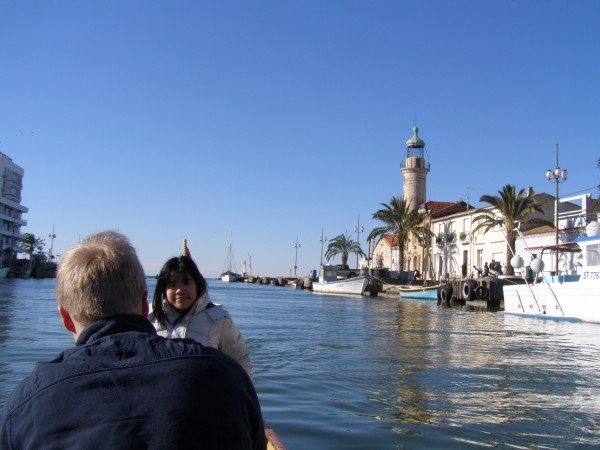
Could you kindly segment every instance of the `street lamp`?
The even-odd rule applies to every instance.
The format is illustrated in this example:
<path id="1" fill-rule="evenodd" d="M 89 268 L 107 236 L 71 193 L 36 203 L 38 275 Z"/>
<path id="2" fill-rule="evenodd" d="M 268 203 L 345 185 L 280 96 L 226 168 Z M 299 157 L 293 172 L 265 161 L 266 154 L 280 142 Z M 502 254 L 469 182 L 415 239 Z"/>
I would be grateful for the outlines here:
<path id="1" fill-rule="evenodd" d="M 424 225 L 427 224 L 427 228 L 424 226 L 423 230 L 425 243 L 425 248 L 421 247 L 424 252 L 422 264 L 423 274 L 423 281 L 425 286 L 427 279 L 427 274 L 429 270 L 429 261 L 430 257 L 429 253 L 430 235 L 430 228 L 432 208 L 426 208 L 426 204 L 419 208 L 418 213 L 423 217 Z"/>
<path id="2" fill-rule="evenodd" d="M 360 247 L 360 233 L 364 231 L 364 227 L 360 226 L 360 215 L 358 215 L 358 219 L 357 226 L 354 227 L 354 230 L 357 234 L 357 242 Z M 357 261 L 356 268 L 359 269 L 359 254 L 358 251 L 356 255 L 357 257 Z"/>
<path id="3" fill-rule="evenodd" d="M 559 240 L 559 184 L 566 181 L 568 177 L 568 173 L 566 169 L 562 170 L 559 166 L 558 159 L 558 143 L 556 146 L 556 167 L 554 170 L 548 169 L 546 176 L 549 182 L 556 184 L 556 191 L 555 214 L 555 242 L 556 246 L 555 253 L 555 274 L 558 275 L 559 270 L 558 266 L 559 262 L 559 254 L 558 250 Z"/>
<path id="4" fill-rule="evenodd" d="M 53 257 L 52 253 L 53 249 L 53 241 L 56 236 L 54 233 L 54 226 L 53 224 L 53 229 L 51 234 L 49 236 L 50 240 L 51 238 L 51 243 L 49 255 L 49 260 L 52 261 Z"/>
<path id="5" fill-rule="evenodd" d="M 294 273 L 294 277 L 297 278 L 297 260 L 298 248 L 302 245 L 298 243 L 298 236 L 296 239 L 296 242 L 293 247 L 295 248 L 295 258 Z"/>
<path id="6" fill-rule="evenodd" d="M 322 227 L 322 232 L 319 238 L 319 240 L 321 243 L 321 261 L 320 265 L 322 268 L 323 264 L 322 260 L 323 258 L 323 246 L 325 241 L 327 241 L 327 236 L 326 238 L 323 234 L 323 229 Z"/>

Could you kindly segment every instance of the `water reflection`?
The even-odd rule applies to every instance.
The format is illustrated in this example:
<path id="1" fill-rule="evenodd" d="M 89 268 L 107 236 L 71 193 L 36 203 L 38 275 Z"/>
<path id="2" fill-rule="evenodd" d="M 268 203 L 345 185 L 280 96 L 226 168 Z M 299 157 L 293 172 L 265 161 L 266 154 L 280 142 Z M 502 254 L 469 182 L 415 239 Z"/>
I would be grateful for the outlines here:
<path id="1" fill-rule="evenodd" d="M 10 372 L 10 364 L 9 364 L 5 348 L 11 332 L 11 324 L 14 312 L 15 305 L 14 284 L 14 280 L 1 278 L 0 281 L 0 363 L 0 385 L 5 383 Z"/>
<path id="2" fill-rule="evenodd" d="M 0 278 L 0 311 L 3 311 L 0 315 L 0 350 L 8 338 L 11 326 L 11 320 L 13 316 L 15 306 L 14 303 L 16 301 L 14 291 L 14 280 L 10 279 Z M 6 361 L 3 357 L 1 361 Z"/>
<path id="3" fill-rule="evenodd" d="M 474 312 L 463 308 L 447 308 L 403 301 L 398 304 L 394 315 L 389 312 L 385 303 L 378 305 L 382 310 L 371 317 L 373 328 L 381 332 L 374 346 L 374 368 L 379 371 L 379 383 L 368 390 L 369 394 L 387 415 L 387 419 L 398 423 L 397 431 L 404 434 L 419 434 L 424 425 L 470 428 L 480 434 L 484 425 L 487 434 L 474 439 L 479 443 L 498 444 L 506 440 L 506 431 L 500 425 L 511 424 L 511 429 L 527 443 L 530 439 L 549 443 L 557 440 L 556 430 L 562 430 L 560 439 L 571 444 L 584 442 L 599 444 L 598 423 L 589 419 L 600 412 L 600 402 L 596 393 L 600 385 L 596 375 L 600 366 L 600 344 L 597 338 L 600 328 L 596 325 L 535 321 L 482 310 Z"/>

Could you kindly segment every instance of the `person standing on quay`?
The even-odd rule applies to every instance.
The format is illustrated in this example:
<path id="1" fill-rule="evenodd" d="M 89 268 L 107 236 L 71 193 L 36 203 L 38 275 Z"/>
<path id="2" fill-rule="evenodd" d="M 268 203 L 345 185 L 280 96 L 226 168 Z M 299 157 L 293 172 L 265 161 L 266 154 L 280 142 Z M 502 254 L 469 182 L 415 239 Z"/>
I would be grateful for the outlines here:
<path id="1" fill-rule="evenodd" d="M 221 352 L 187 339 L 167 339 L 160 337 L 146 317 L 149 310 L 144 272 L 134 249 L 127 238 L 119 233 L 109 231 L 93 235 L 74 247 L 63 257 L 57 273 L 56 290 L 59 310 L 64 326 L 75 338 L 75 347 L 66 350 L 51 362 L 37 364 L 31 375 L 18 385 L 0 410 L 0 449 L 44 448 L 177 449 L 183 448 L 266 449 L 266 439 L 260 405 L 251 380 L 240 366 Z"/>

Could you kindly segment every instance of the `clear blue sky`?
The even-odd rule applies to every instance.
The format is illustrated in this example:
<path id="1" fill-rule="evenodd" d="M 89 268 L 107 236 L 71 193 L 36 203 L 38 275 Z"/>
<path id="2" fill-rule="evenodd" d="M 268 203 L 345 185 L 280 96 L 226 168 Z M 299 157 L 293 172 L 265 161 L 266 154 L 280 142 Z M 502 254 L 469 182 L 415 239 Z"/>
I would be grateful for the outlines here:
<path id="1" fill-rule="evenodd" d="M 560 193 L 598 192 L 600 145 L 600 3 L 596 1 L 511 0 L 499 1 L 351 1 L 347 0 L 281 1 L 155 1 L 151 0 L 59 1 L 0 1 L 0 150 L 25 169 L 23 204 L 30 209 L 24 230 L 46 238 L 55 226 L 54 253 L 61 254 L 81 238 L 104 229 L 117 229 L 132 238 L 148 275 L 156 273 L 167 258 L 180 253 L 184 237 L 205 276 L 218 276 L 224 265 L 230 232 L 238 269 L 250 253 L 254 273 L 276 276 L 293 274 L 296 236 L 302 246 L 298 250 L 298 275 L 303 275 L 320 264 L 320 228 L 329 239 L 347 231 L 354 239 L 358 216 L 365 229 L 359 240 L 366 250 L 366 234 L 378 224 L 370 216 L 393 196 L 403 194 L 399 166 L 416 122 L 431 164 L 427 189 L 429 200 L 454 201 L 469 197 L 476 206 L 481 195 L 494 194 L 507 183 L 553 193 L 544 171 L 555 166 L 555 146 L 559 143 L 560 165 L 571 173 Z"/>

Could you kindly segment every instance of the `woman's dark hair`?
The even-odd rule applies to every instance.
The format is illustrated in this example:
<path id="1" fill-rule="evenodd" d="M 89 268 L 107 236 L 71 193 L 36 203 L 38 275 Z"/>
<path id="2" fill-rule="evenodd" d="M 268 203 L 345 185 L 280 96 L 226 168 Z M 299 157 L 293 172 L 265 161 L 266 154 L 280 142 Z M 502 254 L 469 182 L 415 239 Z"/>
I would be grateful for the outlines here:
<path id="1" fill-rule="evenodd" d="M 178 274 L 186 279 L 189 275 L 194 280 L 196 287 L 197 299 L 207 291 L 207 282 L 200 272 L 196 264 L 190 257 L 184 256 L 170 258 L 163 266 L 159 272 L 152 302 L 153 313 L 156 320 L 164 326 L 164 322 L 166 318 L 162 305 L 163 296 L 166 295 L 166 288 L 173 274 Z"/>

